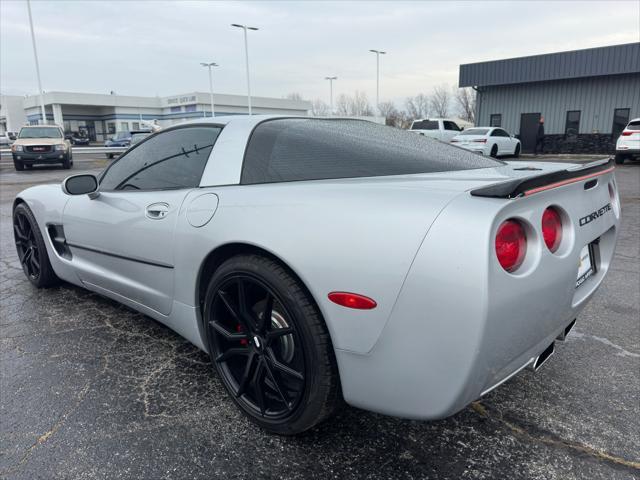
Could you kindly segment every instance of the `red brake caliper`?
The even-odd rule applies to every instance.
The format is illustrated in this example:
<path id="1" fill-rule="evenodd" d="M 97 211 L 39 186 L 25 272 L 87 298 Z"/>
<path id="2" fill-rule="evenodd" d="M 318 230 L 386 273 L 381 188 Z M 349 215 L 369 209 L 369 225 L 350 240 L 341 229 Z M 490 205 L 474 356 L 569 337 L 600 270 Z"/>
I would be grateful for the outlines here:
<path id="1" fill-rule="evenodd" d="M 243 325 L 237 324 L 236 328 L 237 332 L 242 333 L 244 330 L 242 326 Z M 246 339 L 241 339 L 240 342 L 240 344 L 244 346 L 248 345 L 248 340 Z"/>

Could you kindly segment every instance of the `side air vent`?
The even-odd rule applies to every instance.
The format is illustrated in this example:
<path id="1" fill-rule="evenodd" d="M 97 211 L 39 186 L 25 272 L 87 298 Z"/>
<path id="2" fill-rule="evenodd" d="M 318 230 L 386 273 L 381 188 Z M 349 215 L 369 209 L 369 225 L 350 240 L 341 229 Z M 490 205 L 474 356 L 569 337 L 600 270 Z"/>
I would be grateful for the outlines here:
<path id="1" fill-rule="evenodd" d="M 48 232 L 51 239 L 53 245 L 56 251 L 59 256 L 68 260 L 72 260 L 72 254 L 67 244 L 65 235 L 64 234 L 64 230 L 62 225 L 50 224 L 48 227 Z"/>

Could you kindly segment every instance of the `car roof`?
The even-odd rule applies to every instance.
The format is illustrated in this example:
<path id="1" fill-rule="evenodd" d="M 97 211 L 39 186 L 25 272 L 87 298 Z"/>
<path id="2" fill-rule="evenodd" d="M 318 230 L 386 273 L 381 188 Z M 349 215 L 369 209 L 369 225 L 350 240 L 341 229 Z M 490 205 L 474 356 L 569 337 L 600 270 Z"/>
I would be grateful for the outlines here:
<path id="1" fill-rule="evenodd" d="M 630 120 L 629 123 L 633 122 L 637 122 L 640 121 L 640 116 L 639 118 L 635 118 Z"/>

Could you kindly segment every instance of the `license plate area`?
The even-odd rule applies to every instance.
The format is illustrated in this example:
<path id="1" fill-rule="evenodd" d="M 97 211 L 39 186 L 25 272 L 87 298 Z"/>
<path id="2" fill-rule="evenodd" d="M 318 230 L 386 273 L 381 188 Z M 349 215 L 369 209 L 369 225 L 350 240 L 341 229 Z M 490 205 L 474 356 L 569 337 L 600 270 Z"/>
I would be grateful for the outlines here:
<path id="1" fill-rule="evenodd" d="M 592 242 L 581 249 L 579 259 L 579 265 L 576 283 L 576 288 L 580 287 L 589 278 L 596 273 L 595 250 L 595 246 L 596 242 Z"/>

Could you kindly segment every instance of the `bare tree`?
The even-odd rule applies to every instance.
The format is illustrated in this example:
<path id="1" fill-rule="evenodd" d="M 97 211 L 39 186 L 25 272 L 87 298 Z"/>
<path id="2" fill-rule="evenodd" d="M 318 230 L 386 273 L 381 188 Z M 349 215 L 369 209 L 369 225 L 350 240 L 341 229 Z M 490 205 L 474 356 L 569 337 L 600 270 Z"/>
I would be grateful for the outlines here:
<path id="1" fill-rule="evenodd" d="M 326 116 L 330 114 L 329 110 L 330 110 L 329 106 L 325 102 L 320 99 L 315 99 L 311 104 L 311 112 L 313 116 Z"/>
<path id="2" fill-rule="evenodd" d="M 459 116 L 462 119 L 475 124 L 476 93 L 472 88 L 461 88 L 456 91 L 455 98 Z"/>
<path id="3" fill-rule="evenodd" d="M 292 92 L 286 95 L 286 99 L 298 101 L 302 101 L 303 99 L 300 93 L 296 92 Z"/>
<path id="4" fill-rule="evenodd" d="M 348 116 L 350 113 L 350 109 L 351 101 L 350 97 L 344 94 L 338 96 L 335 107 L 336 113 L 339 115 Z"/>
<path id="5" fill-rule="evenodd" d="M 369 116 L 373 115 L 373 112 L 367 97 L 365 93 L 361 91 L 356 91 L 352 100 L 351 107 L 351 115 L 356 116 Z"/>
<path id="6" fill-rule="evenodd" d="M 424 118 L 428 117 L 429 113 L 429 100 L 427 96 L 421 93 L 413 97 L 408 97 L 405 102 L 405 106 L 407 110 L 407 116 L 414 119 L 420 118 Z"/>
<path id="7" fill-rule="evenodd" d="M 390 125 L 395 126 L 393 121 L 398 115 L 398 111 L 393 103 L 389 101 L 387 102 L 381 102 L 378 106 L 379 111 L 381 115 L 385 118 L 386 125 Z"/>
<path id="8" fill-rule="evenodd" d="M 449 115 L 450 101 L 450 96 L 449 89 L 446 85 L 442 85 L 437 87 L 434 87 L 432 95 L 430 97 L 430 106 L 433 113 L 439 117 L 444 118 Z"/>

